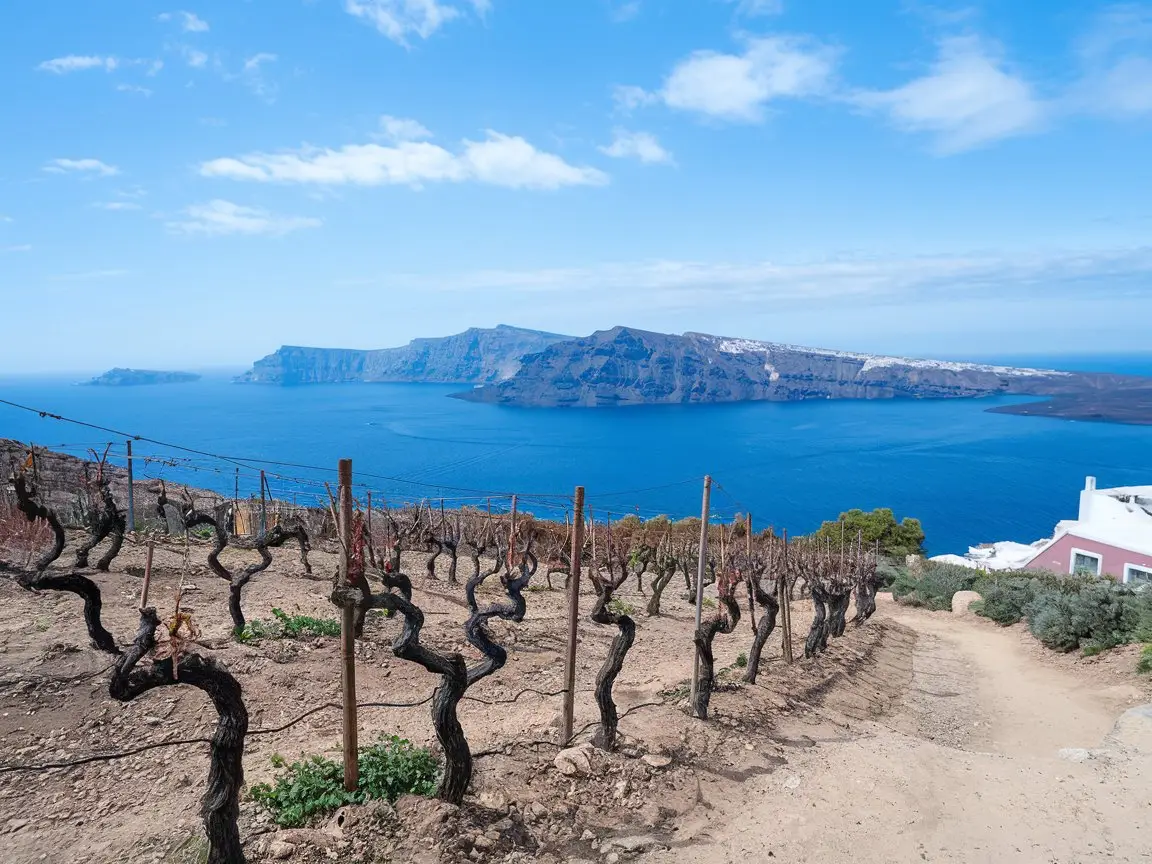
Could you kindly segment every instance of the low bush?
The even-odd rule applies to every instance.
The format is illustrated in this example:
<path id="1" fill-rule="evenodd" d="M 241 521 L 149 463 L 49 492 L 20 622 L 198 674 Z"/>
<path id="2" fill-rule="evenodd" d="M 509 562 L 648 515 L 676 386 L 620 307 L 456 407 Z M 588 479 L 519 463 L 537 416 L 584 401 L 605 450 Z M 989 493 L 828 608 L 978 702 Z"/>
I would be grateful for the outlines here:
<path id="1" fill-rule="evenodd" d="M 618 598 L 614 598 L 608 602 L 608 610 L 615 614 L 625 616 L 635 616 L 637 611 L 635 607 L 628 603 Z"/>
<path id="2" fill-rule="evenodd" d="M 256 641 L 263 639 L 291 638 L 325 636 L 338 637 L 341 631 L 340 621 L 336 619 L 318 618 L 299 614 L 290 615 L 278 608 L 273 608 L 272 613 L 275 619 L 272 623 L 256 619 L 251 621 L 237 634 L 239 641 L 245 642 Z"/>
<path id="3" fill-rule="evenodd" d="M 1130 588 L 1107 580 L 1095 579 L 1088 582 L 1071 580 L 1057 588 L 1045 587 L 1037 590 L 1025 610 L 1030 630 L 1045 646 L 1062 651 L 1081 650 L 1091 654 L 1140 640 L 1143 629 L 1152 618 L 1152 593 L 1134 591 Z"/>
<path id="4" fill-rule="evenodd" d="M 922 607 L 937 611 L 951 609 L 952 596 L 958 591 L 970 590 L 981 574 L 975 570 L 962 566 L 926 561 L 919 573 L 907 569 L 898 573 L 891 587 L 894 598 L 904 605 Z"/>
<path id="5" fill-rule="evenodd" d="M 391 802 L 406 794 L 430 795 L 435 791 L 439 765 L 428 749 L 415 747 L 406 740 L 393 736 L 359 750 L 359 790 L 350 793 L 343 789 L 343 764 L 317 755 L 288 765 L 284 773 L 271 784 L 256 784 L 248 791 L 252 798 L 270 811 L 279 826 L 296 827 L 306 824 L 314 817 L 348 804 L 359 804 L 371 799 L 383 799 Z M 273 764 L 279 767 L 285 766 L 282 758 L 274 757 Z"/>
<path id="6" fill-rule="evenodd" d="M 1152 644 L 1144 646 L 1137 664 L 1136 671 L 1141 674 L 1147 674 L 1152 673 Z"/>

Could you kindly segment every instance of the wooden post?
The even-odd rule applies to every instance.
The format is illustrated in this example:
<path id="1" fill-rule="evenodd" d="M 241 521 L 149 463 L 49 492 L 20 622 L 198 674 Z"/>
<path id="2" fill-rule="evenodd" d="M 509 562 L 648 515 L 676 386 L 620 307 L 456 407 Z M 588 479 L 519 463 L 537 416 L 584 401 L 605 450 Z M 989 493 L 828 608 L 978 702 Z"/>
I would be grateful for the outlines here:
<path id="1" fill-rule="evenodd" d="M 563 716 L 561 746 L 567 746 L 573 735 L 577 635 L 578 631 L 580 583 L 581 577 L 581 558 L 583 546 L 583 513 L 585 489 L 579 485 L 575 490 L 569 589 L 568 632 L 565 661 Z"/>
<path id="2" fill-rule="evenodd" d="M 341 611 L 341 650 L 342 672 L 344 789 L 350 793 L 358 789 L 358 744 L 355 661 L 354 607 L 344 604 Z M 348 571 L 352 546 L 352 460 L 343 458 L 339 463 L 339 509 L 340 553 L 338 579 L 341 587 L 348 587 Z"/>
<path id="3" fill-rule="evenodd" d="M 702 502 L 701 531 L 699 544 L 695 609 L 695 632 L 701 626 L 704 582 L 705 578 L 708 534 L 708 525 L 710 502 L 711 476 L 705 476 Z M 690 704 L 696 705 L 696 694 L 699 686 L 700 666 L 699 650 L 694 651 L 694 662 L 691 683 Z"/>
<path id="4" fill-rule="evenodd" d="M 139 607 L 139 611 L 146 609 L 152 571 L 154 548 L 154 541 L 149 540 L 147 547 L 147 554 Z"/>
<path id="5" fill-rule="evenodd" d="M 784 662 L 789 665 L 793 662 L 790 609 L 790 591 L 788 554 L 789 544 L 787 530 L 785 529 L 782 534 L 784 542 L 783 559 L 783 572 L 781 577 L 780 600 L 782 640 L 782 654 Z"/>
<path id="6" fill-rule="evenodd" d="M 239 487 L 239 468 L 235 468 L 234 493 L 232 514 L 232 529 L 234 535 L 238 535 L 239 521 L 238 499 Z"/>
<path id="7" fill-rule="evenodd" d="M 261 497 L 260 508 L 260 534 L 261 538 L 265 534 L 267 529 L 266 506 L 266 498 L 265 491 L 266 481 L 265 470 L 260 470 L 260 493 Z"/>
<path id="8" fill-rule="evenodd" d="M 508 573 L 511 573 L 514 565 L 515 557 L 515 539 L 517 515 L 517 495 L 513 493 L 511 501 L 510 529 L 508 551 L 508 559 L 506 563 Z"/>
<path id="9" fill-rule="evenodd" d="M 752 518 L 750 512 L 746 517 L 746 550 L 748 555 L 751 556 L 752 548 Z"/>
<path id="10" fill-rule="evenodd" d="M 132 441 L 127 439 L 126 444 L 127 463 L 128 483 L 127 500 L 128 514 L 128 531 L 134 533 L 136 529 L 136 525 L 134 513 L 134 492 L 133 485 L 134 481 L 133 468 L 133 460 Z"/>

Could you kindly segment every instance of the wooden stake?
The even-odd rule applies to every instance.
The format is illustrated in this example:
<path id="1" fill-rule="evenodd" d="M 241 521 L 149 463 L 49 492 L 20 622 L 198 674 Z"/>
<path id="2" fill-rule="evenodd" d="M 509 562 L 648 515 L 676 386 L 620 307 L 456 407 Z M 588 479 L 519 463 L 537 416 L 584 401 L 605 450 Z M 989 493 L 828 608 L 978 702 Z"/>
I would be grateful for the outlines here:
<path id="1" fill-rule="evenodd" d="M 140 611 L 143 611 L 147 605 L 148 596 L 152 571 L 154 548 L 154 541 L 149 540 L 147 547 L 146 561 L 140 600 L 139 607 Z"/>
<path id="2" fill-rule="evenodd" d="M 511 573 L 514 565 L 515 555 L 515 541 L 517 514 L 517 495 L 513 493 L 511 501 L 510 529 L 508 551 L 507 572 Z"/>
<path id="3" fill-rule="evenodd" d="M 790 587 L 788 558 L 789 542 L 786 528 L 782 534 L 784 543 L 783 558 L 783 572 L 781 578 L 781 606 L 782 654 L 784 662 L 789 665 L 793 662 L 790 609 Z"/>
<path id="4" fill-rule="evenodd" d="M 342 672 L 344 789 L 350 793 L 358 789 L 358 744 L 355 660 L 354 607 L 345 604 L 341 611 L 341 650 Z M 349 583 L 349 569 L 352 546 L 352 460 L 343 458 L 339 463 L 339 495 L 340 519 L 338 525 L 341 542 L 338 577 L 340 587 L 347 587 Z"/>
<path id="5" fill-rule="evenodd" d="M 581 573 L 581 559 L 583 544 L 583 513 L 585 490 L 581 485 L 575 488 L 569 589 L 568 632 L 565 660 L 565 690 L 563 696 L 563 717 L 561 741 L 563 746 L 567 746 L 573 736 L 576 654 L 578 636 L 579 600 Z"/>
<path id="6" fill-rule="evenodd" d="M 132 442 L 129 438 L 126 442 L 128 485 L 127 496 L 128 518 L 128 531 L 134 533 L 136 529 L 136 525 L 134 511 L 133 466 L 133 459 Z"/>
<path id="7" fill-rule="evenodd" d="M 702 617 L 703 594 L 706 564 L 710 501 L 711 477 L 705 476 L 702 502 L 701 531 L 699 544 L 695 609 L 695 625 L 696 631 L 700 628 Z M 698 648 L 694 653 L 694 661 L 691 685 L 690 703 L 695 706 L 700 674 L 700 657 Z"/>
<path id="8" fill-rule="evenodd" d="M 260 534 L 261 538 L 265 534 L 267 529 L 266 506 L 265 483 L 266 485 L 265 470 L 260 470 L 260 492 L 261 496 L 260 511 Z"/>
<path id="9" fill-rule="evenodd" d="M 234 490 L 233 511 L 233 535 L 239 535 L 239 514 L 238 503 L 239 481 L 239 468 L 235 468 Z"/>

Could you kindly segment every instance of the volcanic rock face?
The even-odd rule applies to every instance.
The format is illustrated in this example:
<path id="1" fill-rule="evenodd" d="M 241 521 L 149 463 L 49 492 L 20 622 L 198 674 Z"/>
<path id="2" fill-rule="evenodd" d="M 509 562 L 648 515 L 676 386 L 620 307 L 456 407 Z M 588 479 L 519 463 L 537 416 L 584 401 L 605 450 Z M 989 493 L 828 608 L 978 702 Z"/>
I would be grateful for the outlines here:
<path id="1" fill-rule="evenodd" d="M 524 357 L 519 371 L 506 380 L 459 394 L 463 399 L 527 406 L 592 406 L 761 400 L 786 401 L 820 398 L 870 399 L 904 397 L 927 398 L 971 397 L 1000 393 L 1049 395 L 1107 386 L 1122 377 L 868 355 L 690 333 L 677 336 L 618 327 L 583 338 L 556 343 L 536 354 Z"/>
<path id="2" fill-rule="evenodd" d="M 334 349 L 285 346 L 254 364 L 252 369 L 239 378 L 239 382 L 289 385 L 319 383 L 365 382 L 490 383 L 506 379 L 519 370 L 521 357 L 572 337 L 500 325 L 490 329 L 472 328 L 462 333 L 442 338 L 419 338 L 402 347 L 373 350 Z"/>

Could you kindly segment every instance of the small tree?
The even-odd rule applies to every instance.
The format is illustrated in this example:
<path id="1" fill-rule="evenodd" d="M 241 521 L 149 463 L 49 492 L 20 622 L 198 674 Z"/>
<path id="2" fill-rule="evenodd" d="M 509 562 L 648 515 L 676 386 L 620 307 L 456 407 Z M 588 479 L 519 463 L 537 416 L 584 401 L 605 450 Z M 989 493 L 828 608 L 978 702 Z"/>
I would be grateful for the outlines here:
<path id="1" fill-rule="evenodd" d="M 876 548 L 876 543 L 881 554 L 901 559 L 908 555 L 924 555 L 924 532 L 919 519 L 907 517 L 898 522 L 891 508 L 879 508 L 870 512 L 854 509 L 841 513 L 838 520 L 824 522 L 814 537 L 838 550 L 842 544 L 853 546 L 861 536 L 863 544 L 869 548 Z"/>
<path id="2" fill-rule="evenodd" d="M 721 606 L 714 616 L 702 622 L 695 632 L 694 641 L 699 662 L 700 673 L 692 707 L 692 715 L 700 719 L 707 719 L 709 702 L 714 683 L 714 659 L 712 644 L 717 633 L 730 634 L 735 630 L 740 618 L 740 609 L 735 596 L 740 577 L 737 571 L 723 567 L 717 582 L 718 596 Z"/>

